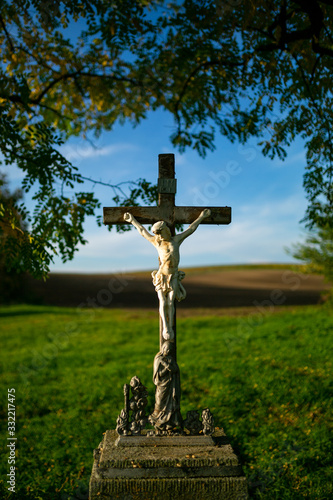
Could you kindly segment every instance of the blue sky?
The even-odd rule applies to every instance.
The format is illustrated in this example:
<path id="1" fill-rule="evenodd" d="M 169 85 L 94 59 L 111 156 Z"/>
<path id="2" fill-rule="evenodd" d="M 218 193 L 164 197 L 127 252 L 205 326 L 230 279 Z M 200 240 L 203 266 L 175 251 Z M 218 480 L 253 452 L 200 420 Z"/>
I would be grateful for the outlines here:
<path id="1" fill-rule="evenodd" d="M 62 153 L 78 167 L 83 175 L 107 182 L 116 183 L 142 177 L 152 182 L 156 182 L 158 171 L 158 153 L 175 153 L 177 186 L 176 205 L 232 206 L 232 221 L 229 226 L 201 226 L 181 247 L 181 267 L 246 263 L 289 262 L 293 260 L 285 252 L 284 248 L 304 237 L 300 223 L 306 208 L 306 201 L 302 184 L 305 162 L 305 152 L 302 142 L 294 143 L 289 149 L 287 159 L 283 162 L 278 159 L 272 160 L 263 156 L 255 141 L 251 141 L 245 146 L 231 143 L 220 135 L 216 140 L 217 149 L 203 160 L 196 152 L 189 150 L 182 155 L 172 148 L 169 138 L 174 126 L 172 116 L 162 110 L 149 113 L 147 119 L 134 129 L 130 124 L 122 126 L 117 125 L 112 132 L 103 133 L 97 140 L 91 136 L 94 147 L 87 141 L 77 138 L 69 140 L 61 149 Z M 134 230 L 124 234 L 107 231 L 106 227 L 98 227 L 94 219 L 90 217 L 85 226 L 85 236 L 89 243 L 81 247 L 72 261 L 64 264 L 57 257 L 50 271 L 65 272 L 107 273 L 118 271 L 151 270 L 157 266 L 156 250 Z M 104 206 L 112 206 L 112 189 L 96 184 L 94 191 Z M 8 172 L 13 188 L 19 185 L 21 173 L 14 167 L 1 167 Z M 84 190 L 92 190 L 92 184 L 86 183 Z M 28 206 L 33 207 L 27 197 Z"/>

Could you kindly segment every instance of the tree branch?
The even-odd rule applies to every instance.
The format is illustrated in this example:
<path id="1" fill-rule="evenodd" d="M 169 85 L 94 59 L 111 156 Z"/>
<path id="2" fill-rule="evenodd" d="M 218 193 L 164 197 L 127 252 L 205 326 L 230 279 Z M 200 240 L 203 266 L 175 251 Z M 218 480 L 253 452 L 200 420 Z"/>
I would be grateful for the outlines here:
<path id="1" fill-rule="evenodd" d="M 180 124 L 179 109 L 181 102 L 192 79 L 202 68 L 212 66 L 221 65 L 222 61 L 220 60 L 214 60 L 212 61 L 206 61 L 202 63 L 193 70 L 192 71 L 186 80 L 178 98 L 175 105 L 175 113 L 178 124 Z M 235 62 L 235 63 L 225 60 L 224 59 L 223 64 L 224 65 L 232 67 L 243 66 L 247 64 L 247 62 L 243 61 L 239 63 Z"/>
<path id="2" fill-rule="evenodd" d="M 26 53 L 29 56 L 34 59 L 37 63 L 38 64 L 53 72 L 54 73 L 56 73 L 56 71 L 50 66 L 44 62 L 43 58 L 40 57 L 40 58 L 36 56 L 27 49 L 21 45 L 18 45 L 14 48 Z"/>
<path id="3" fill-rule="evenodd" d="M 68 79 L 77 79 L 79 76 L 87 78 L 94 78 L 111 79 L 117 81 L 125 81 L 137 86 L 143 87 L 142 83 L 126 77 L 121 77 L 114 75 L 108 75 L 90 72 L 83 72 L 82 68 L 76 71 L 67 73 L 60 75 L 47 85 L 41 92 L 38 97 L 34 98 L 29 101 L 34 104 L 39 104 L 42 99 L 52 87 L 53 87 L 61 81 Z"/>
<path id="4" fill-rule="evenodd" d="M 2 26 L 9 44 L 11 48 L 12 53 L 15 53 L 15 50 L 14 45 L 8 32 L 4 21 L 2 16 L 0 14 L 0 23 Z"/>
<path id="5" fill-rule="evenodd" d="M 137 185 L 137 182 L 131 181 L 124 181 L 114 185 L 114 184 L 109 183 L 102 181 L 98 181 L 88 177 L 86 177 L 80 174 L 77 175 L 78 178 L 86 180 L 93 183 L 94 185 L 97 184 L 106 186 L 112 188 L 116 196 L 117 192 L 117 188 L 125 198 L 126 197 L 126 193 L 124 192 L 120 186 L 126 184 L 131 185 L 129 184 L 136 185 Z"/>
<path id="6" fill-rule="evenodd" d="M 42 108 L 44 108 L 51 111 L 61 118 L 63 119 L 72 120 L 72 118 L 68 116 L 64 115 L 57 110 L 48 105 L 39 103 L 38 106 Z"/>
<path id="7" fill-rule="evenodd" d="M 58 83 L 63 80 L 64 80 L 75 77 L 79 74 L 81 70 L 77 70 L 76 72 L 71 73 L 67 73 L 60 75 L 47 85 L 41 92 L 37 98 L 31 99 L 30 100 L 31 103 L 35 104 L 39 104 L 42 99 L 52 87 L 53 87 Z"/>
<path id="8" fill-rule="evenodd" d="M 81 71 L 80 76 L 86 77 L 97 78 L 101 78 L 110 79 L 121 82 L 127 82 L 133 84 L 134 86 L 143 87 L 143 83 L 139 81 L 123 76 L 112 75 L 108 75 L 90 72 L 82 72 Z"/>
<path id="9" fill-rule="evenodd" d="M 316 0 L 311 2 L 307 0 L 293 0 L 308 17 L 309 21 L 309 25 L 305 28 L 288 32 L 287 29 L 287 21 L 295 13 L 294 9 L 287 14 L 285 2 L 283 2 L 279 15 L 269 27 L 268 32 L 264 33 L 258 29 L 256 30 L 264 34 L 269 38 L 274 39 L 274 41 L 270 43 L 264 43 L 258 46 L 256 50 L 265 51 L 286 50 L 286 45 L 302 40 L 307 40 L 311 41 L 313 51 L 318 54 L 333 57 L 333 49 L 322 45 L 319 40 L 322 29 L 325 28 L 324 21 L 324 15 L 321 7 Z M 281 27 L 281 34 L 278 39 L 274 37 L 273 32 L 277 27 Z M 329 5 L 333 5 L 333 1 L 326 1 L 325 3 Z"/>

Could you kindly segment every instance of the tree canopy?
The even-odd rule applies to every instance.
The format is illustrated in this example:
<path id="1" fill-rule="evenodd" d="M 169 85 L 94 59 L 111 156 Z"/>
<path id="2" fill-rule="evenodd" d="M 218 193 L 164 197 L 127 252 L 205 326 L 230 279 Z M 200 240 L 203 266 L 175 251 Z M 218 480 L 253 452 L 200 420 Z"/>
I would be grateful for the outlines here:
<path id="1" fill-rule="evenodd" d="M 245 142 L 251 137 L 257 137 L 264 156 L 285 158 L 288 146 L 297 137 L 304 139 L 307 156 L 304 178 L 304 186 L 309 204 L 303 220 L 308 228 L 333 226 L 333 145 L 332 141 L 333 119 L 332 80 L 333 44 L 333 0 L 227 0 L 187 0 L 166 2 L 162 0 L 18 0 L 14 1 L 2 0 L 0 10 L 0 149 L 4 163 L 16 165 L 24 171 L 23 190 L 27 191 L 34 187 L 36 207 L 33 214 L 28 214 L 23 205 L 12 208 L 0 202 L 0 217 L 16 231 L 17 239 L 12 251 L 5 254 L 8 267 L 24 268 L 36 276 L 45 276 L 55 251 L 65 260 L 72 258 L 79 242 L 84 243 L 83 224 L 86 216 L 94 213 L 99 204 L 91 189 L 79 190 L 86 179 L 56 149 L 70 136 L 111 129 L 115 123 L 129 121 L 135 125 L 146 118 L 148 112 L 161 108 L 171 112 L 175 125 L 169 140 L 181 151 L 192 147 L 202 156 L 214 148 L 216 135 L 221 134 L 233 141 Z M 126 193 L 118 186 L 113 186 L 115 203 L 126 205 L 155 200 L 156 188 L 142 179 L 130 184 Z M 30 226 L 21 232 L 16 210 Z M 62 186 L 72 189 L 73 195 L 69 198 L 63 195 Z"/>

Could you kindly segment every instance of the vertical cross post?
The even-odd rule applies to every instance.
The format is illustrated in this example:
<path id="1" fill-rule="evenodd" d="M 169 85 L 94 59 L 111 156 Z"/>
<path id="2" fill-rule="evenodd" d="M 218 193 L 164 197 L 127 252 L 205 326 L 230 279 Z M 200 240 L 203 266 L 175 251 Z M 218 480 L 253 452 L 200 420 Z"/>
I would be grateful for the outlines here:
<path id="1" fill-rule="evenodd" d="M 158 203 L 166 217 L 164 219 L 168 224 L 172 236 L 175 236 L 175 227 L 174 214 L 175 204 L 176 184 L 177 182 L 175 178 L 175 159 L 173 154 L 159 154 L 158 161 L 159 172 L 158 177 Z M 174 339 L 174 352 L 175 360 L 177 360 L 176 328 L 176 302 L 174 306 L 175 309 L 173 321 Z M 162 320 L 159 316 L 160 334 L 160 350 L 165 341 L 162 334 L 163 330 Z"/>
<path id="2" fill-rule="evenodd" d="M 160 305 L 160 333 L 159 337 L 160 349 L 154 360 L 154 382 L 156 386 L 155 401 L 155 408 L 150 420 L 157 432 L 167 432 L 178 427 L 183 428 L 183 422 L 180 410 L 180 379 L 179 368 L 176 362 L 176 323 L 175 300 L 185 298 L 186 293 L 180 281 L 184 278 L 184 273 L 178 269 L 179 261 L 179 247 L 182 242 L 195 231 L 200 223 L 209 224 L 229 224 L 231 220 L 231 207 L 197 207 L 175 206 L 176 183 L 175 174 L 175 162 L 173 154 L 159 154 L 158 192 L 158 205 L 154 207 L 104 207 L 104 223 L 109 225 L 114 224 L 132 223 L 140 233 L 144 237 L 157 248 L 159 256 L 159 270 L 153 272 L 153 283 L 158 294 Z M 190 224 L 189 228 L 175 236 L 175 224 Z M 144 228 L 142 224 L 154 224 L 158 223 L 153 230 L 154 236 Z M 170 230 L 171 236 L 167 230 L 165 223 Z M 166 395 L 165 383 L 168 388 Z"/>
<path id="3" fill-rule="evenodd" d="M 202 211 L 203 207 L 175 206 L 175 198 L 177 182 L 175 178 L 175 161 L 174 154 L 160 154 L 158 160 L 158 205 L 154 207 L 142 207 L 138 206 L 130 207 L 104 207 L 104 224 L 110 225 L 115 224 L 125 224 L 124 215 L 126 212 L 130 212 L 140 224 L 153 224 L 159 221 L 165 221 L 171 232 L 171 236 L 175 236 L 175 224 L 190 224 L 199 216 Z M 224 207 L 204 207 L 210 210 L 211 215 L 203 220 L 201 224 L 229 224 L 231 221 L 231 208 L 226 206 Z M 176 356 L 176 312 L 174 318 L 174 347 Z M 160 317 L 160 349 L 165 341 L 162 334 L 162 323 Z"/>

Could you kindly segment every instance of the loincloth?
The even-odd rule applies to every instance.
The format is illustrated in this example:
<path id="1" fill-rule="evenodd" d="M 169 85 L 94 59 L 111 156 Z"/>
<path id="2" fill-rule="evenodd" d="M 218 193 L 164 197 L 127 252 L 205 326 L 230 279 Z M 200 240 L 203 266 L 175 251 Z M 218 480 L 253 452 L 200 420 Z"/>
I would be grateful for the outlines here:
<path id="1" fill-rule="evenodd" d="M 176 273 L 165 275 L 160 273 L 156 270 L 152 272 L 153 283 L 155 287 L 156 292 L 162 290 L 163 294 L 165 295 L 172 291 L 176 292 L 175 293 L 175 298 L 179 301 L 185 299 L 186 295 L 186 291 L 180 281 L 185 277 L 185 273 L 182 271 L 177 271 Z M 171 283 L 174 278 L 176 278 L 176 284 L 175 288 Z"/>

